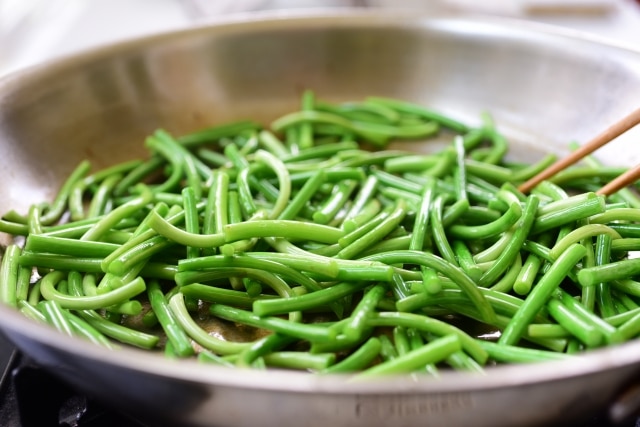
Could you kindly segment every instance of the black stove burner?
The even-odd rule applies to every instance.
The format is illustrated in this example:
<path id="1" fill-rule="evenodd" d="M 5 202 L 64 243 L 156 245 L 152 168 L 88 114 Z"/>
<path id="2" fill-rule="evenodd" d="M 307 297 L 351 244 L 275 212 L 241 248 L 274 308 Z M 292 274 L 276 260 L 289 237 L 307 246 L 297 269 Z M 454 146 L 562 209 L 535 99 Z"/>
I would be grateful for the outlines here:
<path id="1" fill-rule="evenodd" d="M 77 392 L 34 364 L 27 358 L 21 355 L 0 334 L 0 426 L 6 427 L 153 427 L 123 413 L 109 409 Z"/>
<path id="2" fill-rule="evenodd" d="M 23 356 L 0 334 L 0 427 L 155 427 L 116 410 L 110 409 L 74 390 Z M 588 422 L 577 425 L 570 425 L 561 422 L 550 427 L 640 427 L 640 419 L 621 424 L 612 425 L 607 420 L 605 415 L 592 418 Z"/>

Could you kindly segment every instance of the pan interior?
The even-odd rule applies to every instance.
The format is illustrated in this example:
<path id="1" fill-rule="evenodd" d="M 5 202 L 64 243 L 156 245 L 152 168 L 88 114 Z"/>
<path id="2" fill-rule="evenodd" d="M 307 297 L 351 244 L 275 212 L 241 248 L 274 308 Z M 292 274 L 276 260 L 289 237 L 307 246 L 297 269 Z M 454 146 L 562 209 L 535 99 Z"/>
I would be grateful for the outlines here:
<path id="1" fill-rule="evenodd" d="M 35 68 L 0 81 L 0 168 L 3 172 L 0 188 L 0 215 L 12 209 L 24 214 L 31 203 L 53 199 L 64 178 L 82 159 L 89 159 L 96 170 L 121 161 L 146 156 L 143 139 L 159 127 L 178 134 L 233 120 L 254 119 L 266 124 L 280 115 L 298 108 L 300 93 L 312 88 L 319 98 L 330 101 L 359 100 L 371 95 L 401 98 L 439 110 L 470 123 L 478 123 L 483 112 L 490 113 L 498 126 L 513 141 L 512 157 L 529 160 L 546 152 L 566 153 L 568 141 L 584 141 L 632 109 L 640 97 L 640 53 L 514 22 L 481 19 L 439 18 L 347 13 L 335 16 L 320 15 L 294 19 L 281 17 L 265 20 L 251 18 L 124 43 Z M 610 164 L 631 165 L 640 158 L 640 150 L 632 142 L 639 135 L 634 130 L 598 154 Z M 29 334 L 26 326 L 7 314 L 7 327 Z M 430 151 L 434 147 L 412 142 L 412 149 Z M 9 236 L 1 235 L 0 244 L 9 244 Z"/>

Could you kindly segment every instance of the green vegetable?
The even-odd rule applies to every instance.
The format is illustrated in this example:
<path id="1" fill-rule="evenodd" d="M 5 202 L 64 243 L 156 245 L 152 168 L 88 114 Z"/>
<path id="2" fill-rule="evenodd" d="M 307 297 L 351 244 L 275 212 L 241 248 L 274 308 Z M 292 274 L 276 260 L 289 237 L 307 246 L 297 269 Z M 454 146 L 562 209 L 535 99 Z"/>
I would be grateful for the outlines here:
<path id="1" fill-rule="evenodd" d="M 5 248 L 0 265 L 0 301 L 62 332 L 111 349 L 132 346 L 232 368 L 282 368 L 366 378 L 377 375 L 416 373 L 437 377 L 444 368 L 482 373 L 489 363 L 526 363 L 564 359 L 577 352 L 617 344 L 640 336 L 640 262 L 629 254 L 640 249 L 640 199 L 631 188 L 607 197 L 596 195 L 597 189 L 625 169 L 599 166 L 592 158 L 543 182 L 525 196 L 516 187 L 554 161 L 551 155 L 529 164 L 515 163 L 508 157 L 509 142 L 485 113 L 478 128 L 406 101 L 373 96 L 363 101 L 334 104 L 320 100 L 312 90 L 303 92 L 299 109 L 274 120 L 269 127 L 250 121 L 229 123 L 176 137 L 160 129 L 144 140 L 150 156 L 91 172 L 90 162 L 81 162 L 69 175 L 52 203 L 34 203 L 25 214 L 9 211 L 0 220 L 0 232 L 20 237 Z M 442 148 L 423 145 L 430 151 L 389 149 L 386 145 L 396 139 L 422 140 L 433 136 L 450 143 Z"/>

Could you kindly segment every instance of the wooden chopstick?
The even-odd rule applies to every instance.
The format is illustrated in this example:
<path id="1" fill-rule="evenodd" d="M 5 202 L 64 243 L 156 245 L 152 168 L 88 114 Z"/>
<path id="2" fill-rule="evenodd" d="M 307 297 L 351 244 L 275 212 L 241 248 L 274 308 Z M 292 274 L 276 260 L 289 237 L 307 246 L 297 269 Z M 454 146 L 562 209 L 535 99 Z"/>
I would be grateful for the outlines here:
<path id="1" fill-rule="evenodd" d="M 640 164 L 638 164 L 613 180 L 608 183 L 598 190 L 597 189 L 596 194 L 603 195 L 607 196 L 615 193 L 621 189 L 626 187 L 634 183 L 640 179 Z"/>
<path id="2" fill-rule="evenodd" d="M 562 170 L 572 165 L 597 149 L 605 145 L 622 134 L 640 123 L 640 107 L 596 136 L 591 140 L 567 156 L 559 160 L 546 169 L 519 186 L 518 188 L 522 193 L 527 193 L 538 184 L 542 181 L 553 176 Z M 613 181 L 601 189 L 598 194 L 611 194 L 637 180 L 640 176 L 639 166 L 630 170 Z"/>

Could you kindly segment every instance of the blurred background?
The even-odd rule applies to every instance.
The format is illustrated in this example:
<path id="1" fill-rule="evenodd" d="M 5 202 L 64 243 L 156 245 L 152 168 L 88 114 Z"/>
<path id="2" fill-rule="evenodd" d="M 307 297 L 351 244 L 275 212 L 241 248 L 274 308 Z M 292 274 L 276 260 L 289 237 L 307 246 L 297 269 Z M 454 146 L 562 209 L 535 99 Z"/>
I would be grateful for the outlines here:
<path id="1" fill-rule="evenodd" d="M 513 17 L 561 26 L 574 30 L 585 32 L 640 48 L 640 1 L 634 0 L 491 0 L 482 2 L 474 0 L 243 0 L 0 0 L 0 76 L 59 56 L 132 37 L 201 24 L 233 14 L 270 10 L 353 7 L 366 8 L 409 8 L 428 13 L 460 13 L 487 14 Z"/>

